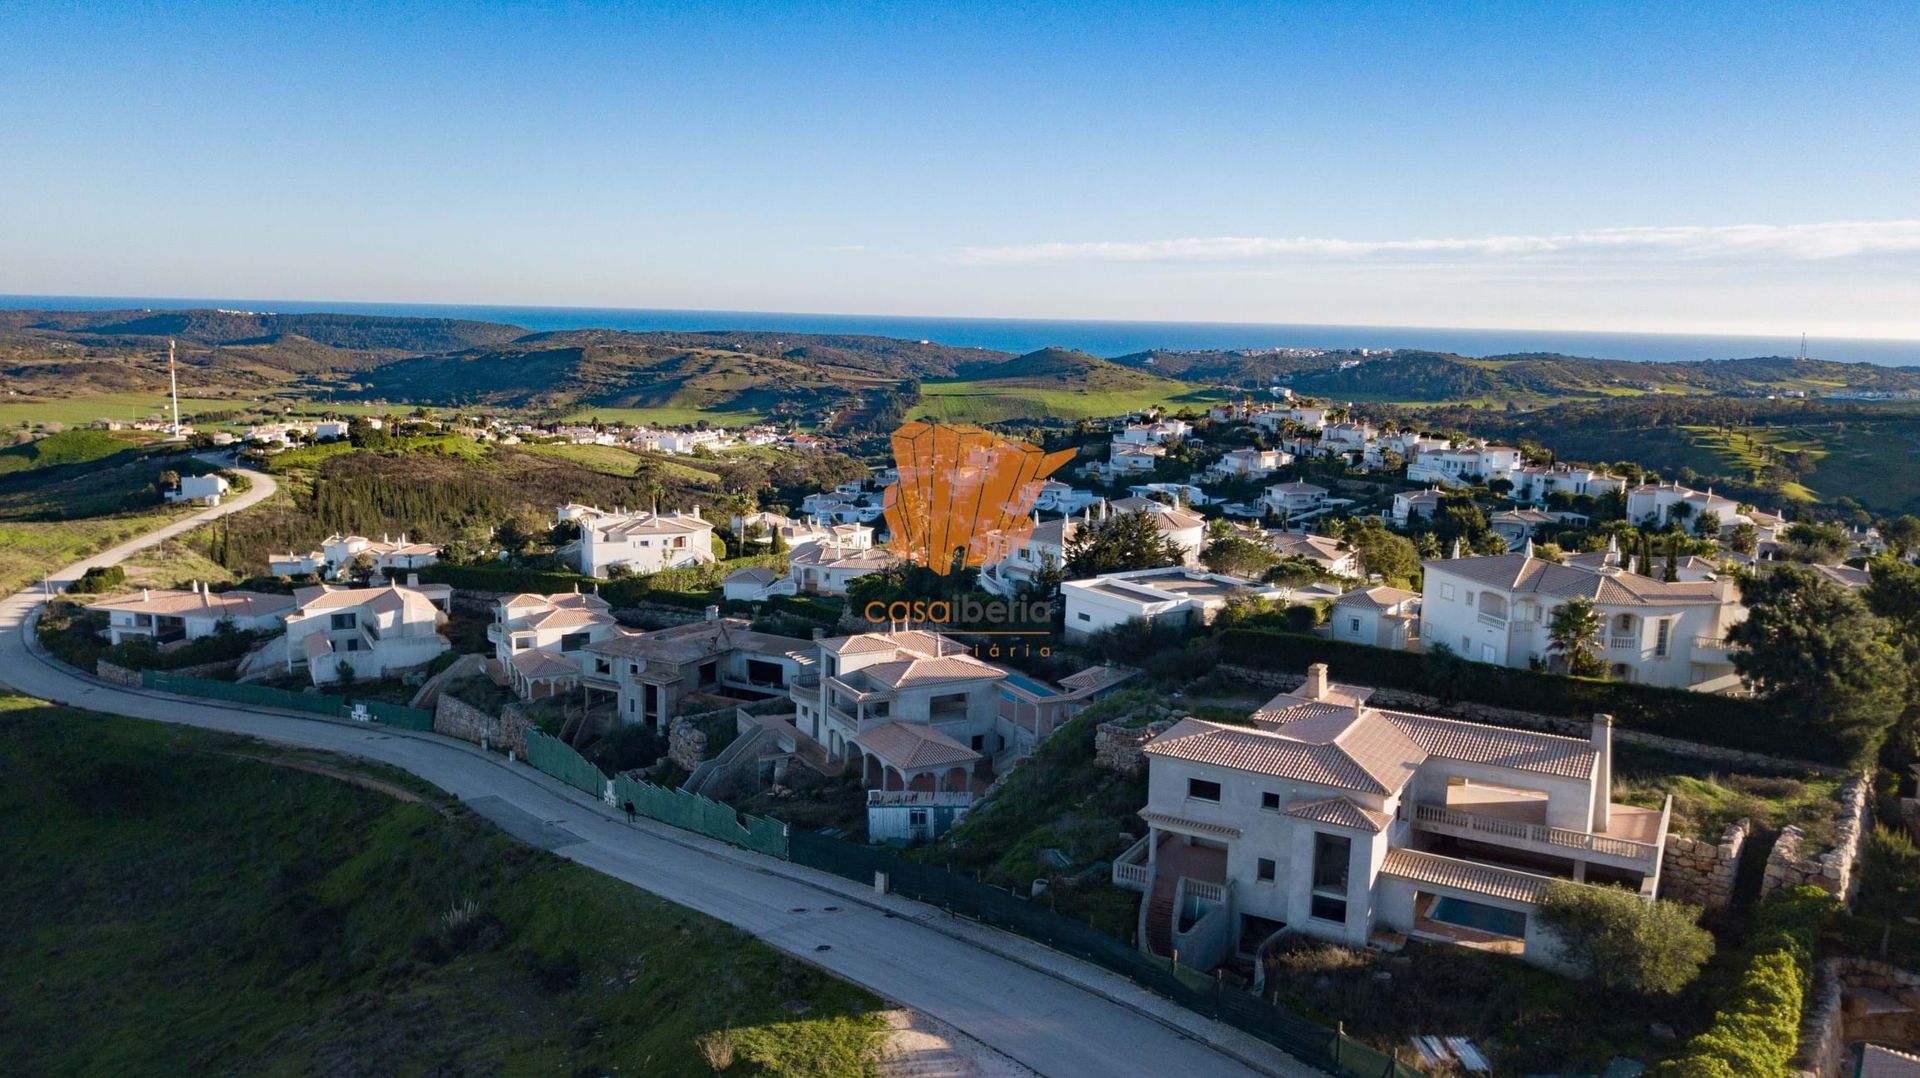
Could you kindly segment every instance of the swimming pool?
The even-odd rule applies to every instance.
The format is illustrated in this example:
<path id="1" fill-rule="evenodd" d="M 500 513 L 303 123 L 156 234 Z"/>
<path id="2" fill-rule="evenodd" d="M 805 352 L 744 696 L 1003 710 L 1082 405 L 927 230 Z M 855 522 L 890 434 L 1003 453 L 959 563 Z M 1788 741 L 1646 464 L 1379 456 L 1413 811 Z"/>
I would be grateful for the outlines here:
<path id="1" fill-rule="evenodd" d="M 1525 938 L 1526 915 L 1520 912 L 1490 906 L 1457 898 L 1443 896 L 1436 900 L 1428 915 L 1432 920 L 1515 938 Z"/>

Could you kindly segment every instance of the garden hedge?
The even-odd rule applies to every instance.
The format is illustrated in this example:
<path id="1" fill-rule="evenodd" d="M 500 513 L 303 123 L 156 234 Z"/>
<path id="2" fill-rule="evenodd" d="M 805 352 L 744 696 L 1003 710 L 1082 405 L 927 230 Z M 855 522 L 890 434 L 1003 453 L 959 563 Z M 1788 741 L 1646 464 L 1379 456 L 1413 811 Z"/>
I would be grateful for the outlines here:
<path id="1" fill-rule="evenodd" d="M 1578 719 L 1608 712 L 1622 728 L 1729 748 L 1843 766 L 1850 764 L 1849 753 L 1829 731 L 1806 716 L 1751 699 L 1621 682 L 1582 678 L 1467 661 L 1451 654 L 1398 651 L 1272 629 L 1233 628 L 1219 634 L 1223 661 L 1258 669 L 1303 673 L 1311 663 L 1327 663 L 1333 676 L 1366 685 L 1424 693 L 1446 702 L 1466 702 Z"/>

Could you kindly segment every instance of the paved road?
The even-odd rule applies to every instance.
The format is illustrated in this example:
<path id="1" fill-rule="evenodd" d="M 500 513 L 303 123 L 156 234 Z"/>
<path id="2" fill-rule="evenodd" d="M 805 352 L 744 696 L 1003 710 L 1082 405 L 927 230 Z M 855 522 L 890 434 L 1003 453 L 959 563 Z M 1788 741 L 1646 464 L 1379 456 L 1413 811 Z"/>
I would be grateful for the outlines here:
<path id="1" fill-rule="evenodd" d="M 1320 1073 L 1255 1040 L 1183 1011 L 1105 972 L 1012 936 L 960 921 L 936 910 L 645 821 L 635 827 L 613 817 L 602 805 L 538 773 L 450 739 L 262 712 L 121 689 L 76 676 L 26 644 L 21 628 L 40 597 L 22 593 L 0 603 L 0 681 L 34 697 L 97 711 L 255 736 L 309 748 L 348 753 L 398 766 L 451 793 L 515 835 L 598 871 L 736 925 L 771 944 L 899 1003 L 944 1021 L 1045 1076 L 1274 1074 L 1301 1078 Z M 231 503 L 71 567 L 55 578 L 69 581 L 90 565 L 107 564 L 222 512 L 230 512 L 272 494 L 272 480 L 249 472 L 254 488 Z M 1203 1031 L 1214 1045 L 1184 1035 L 1182 1030 Z"/>

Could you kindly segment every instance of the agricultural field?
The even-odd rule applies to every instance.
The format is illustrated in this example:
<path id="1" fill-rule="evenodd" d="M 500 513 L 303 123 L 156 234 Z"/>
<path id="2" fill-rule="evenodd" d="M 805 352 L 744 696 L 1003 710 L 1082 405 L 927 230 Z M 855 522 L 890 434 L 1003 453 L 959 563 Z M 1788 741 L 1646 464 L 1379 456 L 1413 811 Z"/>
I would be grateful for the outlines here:
<path id="1" fill-rule="evenodd" d="M 692 461 L 661 454 L 638 452 L 616 446 L 560 444 L 526 444 L 518 448 L 537 455 L 569 460 L 604 474 L 625 477 L 635 476 L 645 464 L 656 465 L 663 473 L 699 483 L 712 483 L 718 480 L 717 474 L 701 467 Z"/>
<path id="2" fill-rule="evenodd" d="M 378 765 L 233 737 L 63 709 L 13 695 L 0 695 L 0 894 L 10 917 L 9 947 L 0 953 L 0 1057 L 21 1074 L 714 1074 L 700 1043 L 718 1034 L 732 1047 L 734 1075 L 811 1076 L 871 1074 L 885 1023 L 882 1001 L 717 921 L 513 840 L 436 789 Z"/>

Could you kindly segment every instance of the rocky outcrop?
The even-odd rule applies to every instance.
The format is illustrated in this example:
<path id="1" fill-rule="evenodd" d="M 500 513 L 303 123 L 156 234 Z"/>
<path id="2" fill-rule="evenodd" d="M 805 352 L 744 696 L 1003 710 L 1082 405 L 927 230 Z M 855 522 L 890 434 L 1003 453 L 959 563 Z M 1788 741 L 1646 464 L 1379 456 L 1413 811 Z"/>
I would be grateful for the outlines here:
<path id="1" fill-rule="evenodd" d="M 1835 894 L 1850 906 L 1857 889 L 1857 875 L 1854 870 L 1870 823 L 1871 780 L 1869 775 L 1862 773 L 1848 781 L 1840 791 L 1841 813 L 1835 825 L 1834 840 L 1830 848 L 1820 852 L 1809 851 L 1802 828 L 1792 825 L 1783 829 L 1768 856 L 1762 888 L 1762 896 L 1779 889 L 1808 884 Z"/>
<path id="2" fill-rule="evenodd" d="M 673 720 L 669 727 L 668 759 L 686 771 L 691 772 L 699 768 L 707 759 L 708 735 L 703 729 L 684 718 Z"/>
<path id="3" fill-rule="evenodd" d="M 1660 878 L 1660 897 L 1697 905 L 1709 910 L 1724 909 L 1730 904 L 1739 860 L 1752 827 L 1750 819 L 1742 819 L 1724 830 L 1717 843 L 1676 834 L 1668 834 Z"/>

